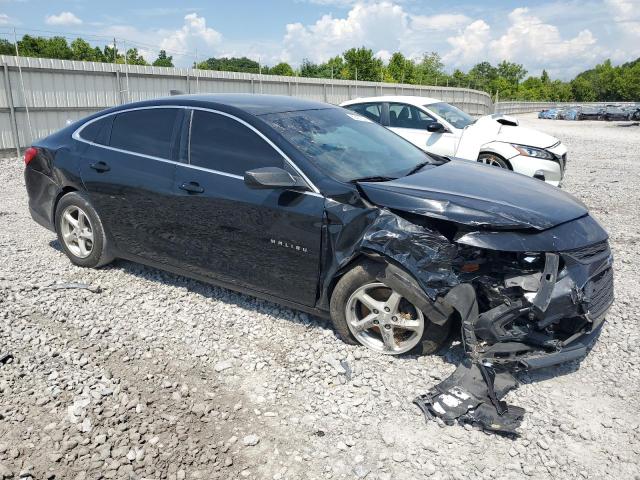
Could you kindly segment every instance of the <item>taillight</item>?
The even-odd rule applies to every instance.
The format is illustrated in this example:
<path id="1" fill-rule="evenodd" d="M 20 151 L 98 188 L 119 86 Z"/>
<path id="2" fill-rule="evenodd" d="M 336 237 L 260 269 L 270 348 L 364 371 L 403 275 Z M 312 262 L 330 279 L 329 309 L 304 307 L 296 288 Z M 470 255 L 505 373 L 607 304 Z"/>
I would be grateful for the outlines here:
<path id="1" fill-rule="evenodd" d="M 25 150 L 24 155 L 24 161 L 25 165 L 27 165 L 34 159 L 37 154 L 37 149 L 33 147 L 30 147 Z"/>

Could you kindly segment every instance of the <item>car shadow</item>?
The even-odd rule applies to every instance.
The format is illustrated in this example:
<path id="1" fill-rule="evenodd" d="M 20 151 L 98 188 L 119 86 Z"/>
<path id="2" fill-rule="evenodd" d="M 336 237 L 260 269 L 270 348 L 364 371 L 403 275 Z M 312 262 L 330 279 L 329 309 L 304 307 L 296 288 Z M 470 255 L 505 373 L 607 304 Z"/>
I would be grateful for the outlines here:
<path id="1" fill-rule="evenodd" d="M 298 324 L 333 330 L 331 323 L 324 318 L 278 304 L 249 294 L 245 294 L 229 289 L 146 265 L 122 259 L 116 259 L 111 263 L 99 269 L 103 271 L 117 270 L 122 271 L 142 279 L 159 283 L 172 287 L 185 289 L 189 292 L 194 293 L 211 300 L 217 300 L 236 307 L 252 310 L 258 313 L 272 315 Z M 49 246 L 60 253 L 65 253 L 57 239 L 49 242 Z"/>
<path id="2" fill-rule="evenodd" d="M 202 296 L 208 299 L 222 301 L 230 305 L 285 319 L 291 322 L 311 327 L 332 330 L 335 336 L 339 338 L 330 320 L 250 295 L 238 292 L 184 276 L 139 263 L 117 258 L 114 262 L 101 268 L 101 270 L 119 270 L 143 279 L 161 283 L 165 285 L 177 288 L 184 288 L 188 291 Z M 584 357 L 567 363 L 538 370 L 516 372 L 515 376 L 521 384 L 532 384 L 573 373 L 579 369 L 581 363 L 589 353 L 600 336 L 599 332 Z M 453 327 L 449 337 L 441 349 L 433 355 L 447 363 L 457 367 L 466 356 L 461 340 L 459 323 Z M 59 252 L 64 253 L 59 241 L 56 239 L 49 242 L 49 246 Z M 417 360 L 422 355 L 409 353 L 400 356 L 400 358 Z"/>

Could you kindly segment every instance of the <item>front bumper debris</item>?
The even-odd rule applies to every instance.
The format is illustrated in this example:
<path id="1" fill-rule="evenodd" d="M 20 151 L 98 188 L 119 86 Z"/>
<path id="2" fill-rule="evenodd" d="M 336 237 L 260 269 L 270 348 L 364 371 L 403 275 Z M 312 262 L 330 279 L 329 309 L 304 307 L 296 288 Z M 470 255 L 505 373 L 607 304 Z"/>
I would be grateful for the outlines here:
<path id="1" fill-rule="evenodd" d="M 519 385 L 514 372 L 544 368 L 582 358 L 595 338 L 599 335 L 607 311 L 613 301 L 613 279 L 611 265 L 612 259 L 608 248 L 593 261 L 579 257 L 572 263 L 571 254 L 563 260 L 566 266 L 559 272 L 560 254 L 546 253 L 545 269 L 540 276 L 537 292 L 531 299 L 498 306 L 486 312 L 479 313 L 477 293 L 471 284 L 461 284 L 450 290 L 443 300 L 460 315 L 462 341 L 466 355 L 464 360 L 450 376 L 426 393 L 415 398 L 414 402 L 422 411 L 428 420 L 438 418 L 450 426 L 457 421 L 461 423 L 476 423 L 486 430 L 515 436 L 525 413 L 522 408 L 506 404 L 501 398 Z M 574 317 L 575 331 L 563 331 L 560 335 L 552 328 L 564 321 L 563 314 Z M 531 329 L 521 327 L 510 329 L 516 319 L 528 318 Z M 528 278 L 515 278 L 514 282 L 528 282 Z"/>

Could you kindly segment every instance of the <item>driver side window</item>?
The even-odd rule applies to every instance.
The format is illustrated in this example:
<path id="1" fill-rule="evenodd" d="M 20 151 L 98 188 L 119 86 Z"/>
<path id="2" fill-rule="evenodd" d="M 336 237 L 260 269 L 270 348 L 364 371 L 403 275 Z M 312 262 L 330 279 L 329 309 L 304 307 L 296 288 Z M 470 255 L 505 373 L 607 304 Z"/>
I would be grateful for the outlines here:
<path id="1" fill-rule="evenodd" d="M 198 110 L 194 110 L 192 120 L 190 135 L 189 164 L 234 175 L 243 176 L 246 171 L 261 167 L 284 167 L 284 161 L 280 154 L 262 138 L 246 126 L 236 120 L 220 114 Z"/>
<path id="2" fill-rule="evenodd" d="M 433 118 L 413 105 L 409 105 L 400 103 L 389 103 L 389 119 L 390 127 L 426 130 L 428 124 L 436 122 Z"/>

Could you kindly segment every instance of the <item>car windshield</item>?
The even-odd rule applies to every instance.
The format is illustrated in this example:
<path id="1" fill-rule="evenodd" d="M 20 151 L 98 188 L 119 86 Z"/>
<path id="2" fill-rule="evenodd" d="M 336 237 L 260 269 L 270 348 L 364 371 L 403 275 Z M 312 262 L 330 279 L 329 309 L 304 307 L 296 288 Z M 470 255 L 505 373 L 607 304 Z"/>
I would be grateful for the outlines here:
<path id="1" fill-rule="evenodd" d="M 335 179 L 346 182 L 367 178 L 391 179 L 407 175 L 422 164 L 437 162 L 421 150 L 389 130 L 354 112 L 338 108 L 323 109 L 267 114 L 260 117 L 264 120 L 307 157 L 318 168 Z"/>
<path id="2" fill-rule="evenodd" d="M 455 127 L 455 128 L 462 129 L 476 121 L 471 116 L 454 106 L 443 102 L 425 105 L 426 109 L 439 116 Z"/>

